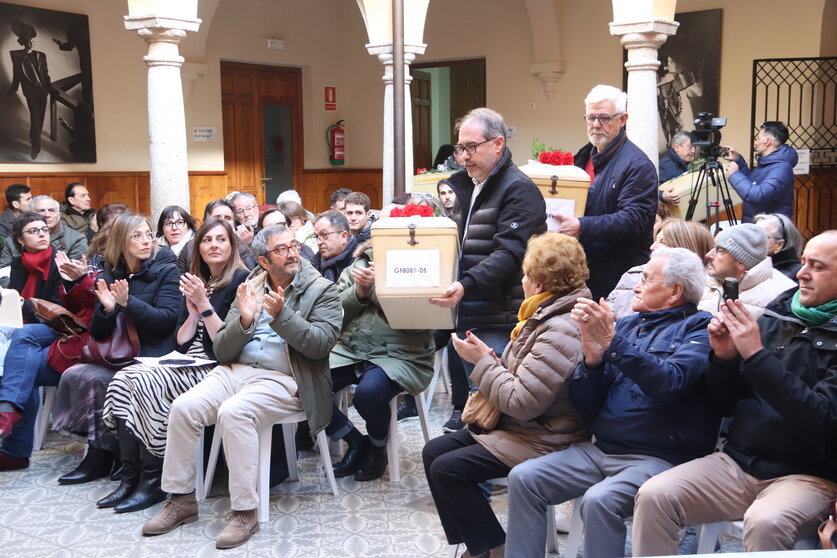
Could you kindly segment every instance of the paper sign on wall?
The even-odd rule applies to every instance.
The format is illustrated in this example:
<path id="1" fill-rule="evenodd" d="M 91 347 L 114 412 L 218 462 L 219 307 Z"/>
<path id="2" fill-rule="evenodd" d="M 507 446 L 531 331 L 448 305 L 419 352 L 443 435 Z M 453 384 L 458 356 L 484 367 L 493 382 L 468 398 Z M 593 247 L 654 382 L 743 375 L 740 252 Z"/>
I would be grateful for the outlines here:
<path id="1" fill-rule="evenodd" d="M 796 149 L 798 160 L 797 165 L 793 169 L 793 174 L 800 175 L 809 174 L 810 170 L 810 149 Z"/>
<path id="2" fill-rule="evenodd" d="M 546 218 L 548 231 L 552 231 L 557 232 L 560 227 L 560 223 L 550 216 L 556 213 L 558 213 L 572 217 L 575 215 L 575 201 L 571 199 L 547 198 L 545 199 L 546 207 L 546 212 L 549 217 Z"/>
<path id="3" fill-rule="evenodd" d="M 386 254 L 386 286 L 390 288 L 423 288 L 440 286 L 440 266 L 441 258 L 439 249 L 430 250 L 388 250 Z"/>

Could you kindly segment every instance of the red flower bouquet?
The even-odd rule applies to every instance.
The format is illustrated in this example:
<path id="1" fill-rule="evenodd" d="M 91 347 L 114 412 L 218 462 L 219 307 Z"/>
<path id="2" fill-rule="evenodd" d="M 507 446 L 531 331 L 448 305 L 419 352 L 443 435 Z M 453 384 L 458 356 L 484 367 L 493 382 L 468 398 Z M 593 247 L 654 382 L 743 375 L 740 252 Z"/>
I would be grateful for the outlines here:
<path id="1" fill-rule="evenodd" d="M 556 151 L 547 151 L 541 152 L 538 156 L 538 160 L 540 163 L 552 165 L 572 165 L 574 161 L 573 153 L 565 152 L 558 150 Z"/>
<path id="2" fill-rule="evenodd" d="M 410 217 L 414 216 L 427 217 L 434 217 L 434 211 L 430 206 L 422 205 L 418 205 L 411 203 L 401 208 L 397 207 L 391 210 L 390 217 Z"/>

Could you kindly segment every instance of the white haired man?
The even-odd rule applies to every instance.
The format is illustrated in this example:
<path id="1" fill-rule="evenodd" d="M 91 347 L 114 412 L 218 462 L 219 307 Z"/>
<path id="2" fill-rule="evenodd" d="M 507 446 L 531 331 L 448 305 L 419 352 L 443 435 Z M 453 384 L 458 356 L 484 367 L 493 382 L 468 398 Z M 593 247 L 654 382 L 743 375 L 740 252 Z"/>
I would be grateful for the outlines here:
<path id="1" fill-rule="evenodd" d="M 655 167 L 644 153 L 627 138 L 625 130 L 627 119 L 627 95 L 616 87 L 605 85 L 596 85 L 585 99 L 585 119 L 589 141 L 575 156 L 574 164 L 586 170 L 591 179 L 584 215 L 579 218 L 558 213 L 551 215 L 560 225 L 559 232 L 579 238 L 585 250 L 590 271 L 588 285 L 595 300 L 606 296 L 612 291 L 622 274 L 631 267 L 645 263 L 649 256 L 658 199 L 658 177 Z"/>

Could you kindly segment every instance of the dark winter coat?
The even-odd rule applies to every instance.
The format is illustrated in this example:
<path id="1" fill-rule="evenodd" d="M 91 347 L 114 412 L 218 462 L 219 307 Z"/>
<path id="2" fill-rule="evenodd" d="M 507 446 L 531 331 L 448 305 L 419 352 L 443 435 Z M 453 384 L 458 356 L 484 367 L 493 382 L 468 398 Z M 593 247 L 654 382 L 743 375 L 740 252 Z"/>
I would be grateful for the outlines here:
<path id="1" fill-rule="evenodd" d="M 793 168 L 799 160 L 796 151 L 787 145 L 783 145 L 769 155 L 759 158 L 758 165 L 750 171 L 743 157 L 739 156 L 737 163 L 740 170 L 728 177 L 729 184 L 739 194 L 743 201 L 743 213 L 742 222 L 749 223 L 754 221 L 754 216 L 761 213 L 780 213 L 793 218 L 794 184 Z"/>
<path id="2" fill-rule="evenodd" d="M 655 167 L 645 154 L 626 137 L 624 130 L 602 151 L 593 155 L 593 146 L 589 143 L 575 155 L 575 165 L 584 169 L 592 154 L 595 177 L 589 188 L 584 216 L 580 218 L 581 232 L 579 239 L 585 250 L 590 271 L 590 277 L 587 283 L 595 300 L 609 295 L 624 272 L 632 267 L 646 263 L 649 258 L 658 199 L 658 179 Z"/>
<path id="3" fill-rule="evenodd" d="M 475 185 L 464 169 L 449 177 L 449 182 L 457 197 L 457 202 L 462 212 L 462 224 L 459 229 L 461 248 L 458 279 L 465 289 L 464 297 L 458 308 L 457 329 L 479 328 L 510 331 L 517 323 L 517 312 L 524 298 L 520 283 L 522 276 L 522 262 L 528 240 L 532 236 L 546 231 L 546 209 L 543 197 L 534 183 L 513 164 L 510 151 L 506 148 L 496 166 L 491 172 L 471 209 L 469 222 L 467 217 Z M 468 230 L 463 243 L 464 225 L 467 221 Z"/>
<path id="4" fill-rule="evenodd" d="M 659 160 L 659 181 L 661 184 L 679 176 L 687 172 L 689 168 L 689 164 L 681 158 L 673 149 L 669 148 L 664 156 Z"/>
<path id="5" fill-rule="evenodd" d="M 794 474 L 809 474 L 837 481 L 837 450 L 834 443 L 837 438 L 837 315 L 821 326 L 808 327 L 791 312 L 790 305 L 795 289 L 781 294 L 765 311 L 758 323 L 764 348 L 747 359 L 724 363 L 711 358 L 707 373 L 708 384 L 725 415 L 732 415 L 725 451 L 748 473 L 759 479 L 767 479 Z"/>

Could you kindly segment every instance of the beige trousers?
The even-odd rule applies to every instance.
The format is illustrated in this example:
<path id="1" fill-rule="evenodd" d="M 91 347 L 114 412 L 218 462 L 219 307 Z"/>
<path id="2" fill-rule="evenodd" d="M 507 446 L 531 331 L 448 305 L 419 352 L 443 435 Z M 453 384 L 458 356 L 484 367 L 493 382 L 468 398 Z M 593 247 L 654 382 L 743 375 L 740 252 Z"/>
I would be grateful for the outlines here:
<path id="1" fill-rule="evenodd" d="M 224 365 L 217 366 L 198 384 L 176 399 L 171 407 L 162 477 L 162 489 L 167 492 L 188 493 L 195 489 L 197 447 L 203 427 L 216 423 L 221 434 L 229 471 L 229 488 L 232 510 L 245 511 L 257 508 L 258 440 L 259 430 L 303 409 L 297 394 L 297 385 L 292 377 L 282 373 L 235 363 L 230 366 Z"/>
<path id="2" fill-rule="evenodd" d="M 830 504 L 837 494 L 837 484 L 811 475 L 791 475 L 764 480 L 760 480 L 744 472 L 733 459 L 724 453 L 715 453 L 708 456 L 685 463 L 651 478 L 638 491 L 634 510 L 632 547 L 634 556 L 676 555 L 680 536 L 679 531 L 682 527 L 723 521 L 744 520 L 743 546 L 746 552 L 791 550 L 798 539 L 812 534 L 827 514 Z"/>

